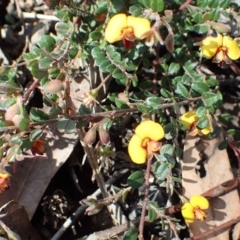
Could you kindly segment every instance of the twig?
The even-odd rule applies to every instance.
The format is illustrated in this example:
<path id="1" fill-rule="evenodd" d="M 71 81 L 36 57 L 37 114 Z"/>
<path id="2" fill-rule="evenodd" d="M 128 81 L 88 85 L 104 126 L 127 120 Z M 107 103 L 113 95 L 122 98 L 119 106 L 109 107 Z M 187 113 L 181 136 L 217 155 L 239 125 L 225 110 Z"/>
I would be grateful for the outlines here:
<path id="1" fill-rule="evenodd" d="M 142 205 L 142 210 L 140 222 L 139 227 L 139 240 L 143 240 L 144 223 L 145 219 L 146 209 L 147 203 L 149 199 L 149 181 L 151 169 L 151 159 L 148 159 L 147 162 L 147 166 L 145 178 L 145 188 L 144 201 Z"/>
<path id="2" fill-rule="evenodd" d="M 187 7 L 192 1 L 193 0 L 186 0 L 186 2 L 179 7 L 178 11 L 181 11 Z"/>
<path id="3" fill-rule="evenodd" d="M 85 144 L 83 140 L 85 135 L 83 131 L 83 129 L 79 129 L 78 132 L 79 137 L 80 141 L 81 144 L 84 150 L 88 157 L 89 165 L 91 166 L 93 173 L 96 178 L 98 186 L 99 187 L 104 198 L 107 198 L 108 196 L 108 195 L 103 178 L 102 174 L 99 172 L 99 168 L 97 162 L 97 160 L 89 146 Z"/>
<path id="4" fill-rule="evenodd" d="M 124 109 L 108 111 L 81 115 L 77 115 L 73 117 L 69 117 L 70 119 L 75 120 L 82 120 L 89 121 L 101 118 L 109 118 L 118 117 L 128 113 L 140 112 L 139 111 L 137 108 L 130 108 L 128 109 Z M 185 100 L 180 102 L 168 103 L 162 104 L 157 107 L 157 109 L 162 109 L 172 107 L 177 105 L 180 106 L 186 105 L 193 101 L 196 101 L 201 99 L 201 97 L 198 97 L 194 98 L 190 98 L 187 100 Z M 56 119 L 52 119 L 40 122 L 37 122 L 29 124 L 29 126 L 30 128 L 36 126 L 58 122 L 60 118 L 54 118 Z M 17 127 L 13 126 L 9 126 L 7 127 L 0 127 L 0 133 L 9 130 L 17 129 Z"/>
<path id="5" fill-rule="evenodd" d="M 28 89 L 27 91 L 22 98 L 22 104 L 26 103 L 28 100 L 30 95 L 33 91 L 38 85 L 40 81 L 41 80 L 35 79 L 34 80 L 31 85 Z"/>
<path id="6" fill-rule="evenodd" d="M 37 19 L 41 20 L 56 21 L 60 21 L 60 19 L 55 16 L 49 15 L 39 14 L 33 13 L 23 12 L 22 14 L 24 19 Z"/>
<path id="7" fill-rule="evenodd" d="M 22 11 L 19 4 L 18 0 L 15 0 L 16 9 L 18 14 L 18 16 L 23 26 L 24 30 L 25 30 L 24 16 L 23 15 Z"/>

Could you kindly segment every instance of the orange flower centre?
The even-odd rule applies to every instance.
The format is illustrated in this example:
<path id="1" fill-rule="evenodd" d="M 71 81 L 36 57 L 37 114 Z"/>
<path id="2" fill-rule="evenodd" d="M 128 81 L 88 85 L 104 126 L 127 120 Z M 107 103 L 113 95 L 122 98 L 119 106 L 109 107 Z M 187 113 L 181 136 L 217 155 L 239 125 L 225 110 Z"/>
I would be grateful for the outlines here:
<path id="1" fill-rule="evenodd" d="M 150 138 L 147 138 L 143 139 L 141 146 L 145 149 L 146 149 L 148 153 L 150 153 L 155 152 L 159 150 L 162 144 L 161 142 L 157 142 L 150 139 Z"/>
<path id="2" fill-rule="evenodd" d="M 133 28 L 131 27 L 125 27 L 127 28 L 123 28 L 121 32 L 122 37 L 128 40 L 129 41 L 133 41 L 135 40 L 134 31 L 133 33 Z"/>
<path id="3" fill-rule="evenodd" d="M 223 46 L 222 46 L 218 48 L 216 52 L 216 55 L 222 56 L 222 58 L 225 58 L 223 57 L 227 55 L 228 48 Z"/>
<path id="4" fill-rule="evenodd" d="M 193 211 L 194 215 L 197 220 L 202 221 L 206 219 L 207 215 L 205 212 L 198 207 L 195 207 Z"/>
<path id="5" fill-rule="evenodd" d="M 123 42 L 124 47 L 128 50 L 131 49 L 132 46 L 134 41 L 136 38 L 134 34 L 133 28 L 131 27 L 125 27 L 127 28 L 123 28 L 121 32 L 121 34 Z"/>
<path id="6" fill-rule="evenodd" d="M 222 66 L 222 63 L 223 61 L 227 63 L 227 64 L 231 64 L 232 62 L 232 61 L 228 56 L 228 48 L 224 46 L 222 46 L 218 48 L 216 52 L 215 56 L 213 60 L 213 62 L 220 63 Z"/>
<path id="7" fill-rule="evenodd" d="M 148 143 L 150 140 L 149 138 L 144 138 L 141 145 L 143 148 L 146 148 Z"/>

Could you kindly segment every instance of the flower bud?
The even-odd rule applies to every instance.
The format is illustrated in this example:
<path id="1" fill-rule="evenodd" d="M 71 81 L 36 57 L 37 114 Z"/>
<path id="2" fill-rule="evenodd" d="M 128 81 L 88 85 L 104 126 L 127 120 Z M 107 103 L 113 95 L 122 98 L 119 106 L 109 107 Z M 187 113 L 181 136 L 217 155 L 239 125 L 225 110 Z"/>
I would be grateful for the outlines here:
<path id="1" fill-rule="evenodd" d="M 93 127 L 89 129 L 84 138 L 84 143 L 88 145 L 90 145 L 94 143 L 96 139 L 96 127 Z"/>
<path id="2" fill-rule="evenodd" d="M 48 94 L 49 93 L 55 94 L 58 93 L 64 89 L 64 87 L 63 82 L 57 79 L 51 81 L 45 86 L 45 90 Z"/>
<path id="3" fill-rule="evenodd" d="M 104 129 L 103 128 L 101 125 L 98 129 L 99 133 L 100 140 L 103 145 L 107 145 L 110 141 L 110 137 L 107 131 Z"/>
<path id="4" fill-rule="evenodd" d="M 9 123 L 13 123 L 13 117 L 18 114 L 20 113 L 20 105 L 16 103 L 16 104 L 13 105 L 9 107 L 5 113 L 5 117 L 4 115 L 6 121 Z"/>

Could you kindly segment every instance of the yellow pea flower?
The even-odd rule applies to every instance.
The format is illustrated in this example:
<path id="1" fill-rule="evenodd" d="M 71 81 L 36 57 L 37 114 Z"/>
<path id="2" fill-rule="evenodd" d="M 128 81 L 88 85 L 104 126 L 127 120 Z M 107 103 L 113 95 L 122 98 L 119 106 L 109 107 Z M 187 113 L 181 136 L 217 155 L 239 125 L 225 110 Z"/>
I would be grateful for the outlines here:
<path id="1" fill-rule="evenodd" d="M 227 64 L 231 64 L 232 60 L 237 60 L 240 56 L 240 49 L 237 42 L 228 36 L 223 36 L 219 34 L 215 37 L 210 36 L 205 38 L 202 42 L 201 47 L 200 45 L 201 52 L 204 57 L 209 59 L 213 58 L 213 62 L 217 63 L 221 63 L 223 61 L 227 63 Z"/>
<path id="2" fill-rule="evenodd" d="M 190 202 L 185 203 L 182 207 L 181 210 L 181 212 L 185 220 L 190 223 L 194 222 L 195 219 L 202 221 L 206 219 L 207 215 L 203 210 L 205 210 L 209 208 L 209 204 L 208 200 L 205 197 L 197 195 L 196 196 L 192 196 L 190 199 Z"/>
<path id="3" fill-rule="evenodd" d="M 105 38 L 109 43 L 113 43 L 119 41 L 123 41 L 124 46 L 129 50 L 132 46 L 133 42 L 137 39 L 143 39 L 147 37 L 152 34 L 150 30 L 151 29 L 150 22 L 149 20 L 144 18 L 131 16 L 127 16 L 126 14 L 121 13 L 113 16 L 109 21 L 105 30 Z M 145 33 L 149 32 L 149 34 Z"/>
<path id="4" fill-rule="evenodd" d="M 196 124 L 199 119 L 196 114 L 196 111 L 189 111 L 187 112 L 181 116 L 180 117 L 180 122 L 189 130 L 189 134 L 192 136 L 201 135 L 206 135 L 213 131 L 210 123 L 206 128 L 202 129 L 199 129 L 196 125 Z M 211 120 L 211 116 L 209 115 L 210 120 Z"/>
<path id="5" fill-rule="evenodd" d="M 135 133 L 130 140 L 128 147 L 128 151 L 131 158 L 134 163 L 141 164 L 145 163 L 147 159 L 150 160 L 153 156 L 153 152 L 155 152 L 159 150 L 162 144 L 158 141 L 162 139 L 164 136 L 164 130 L 160 124 L 150 120 L 147 120 L 140 123 L 135 130 Z"/>

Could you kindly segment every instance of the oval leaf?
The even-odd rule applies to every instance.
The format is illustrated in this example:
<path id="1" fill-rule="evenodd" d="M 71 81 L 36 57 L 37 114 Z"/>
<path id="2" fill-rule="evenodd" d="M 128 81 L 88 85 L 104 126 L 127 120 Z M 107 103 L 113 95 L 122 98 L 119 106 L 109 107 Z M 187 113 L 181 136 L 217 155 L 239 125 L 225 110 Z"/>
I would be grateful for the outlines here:
<path id="1" fill-rule="evenodd" d="M 127 184 L 133 188 L 138 188 L 142 186 L 145 180 L 142 171 L 137 171 L 133 173 L 128 177 Z"/>
<path id="2" fill-rule="evenodd" d="M 73 120 L 64 118 L 60 120 L 59 120 L 58 124 L 58 128 L 59 132 L 64 133 L 65 133 L 69 134 L 74 132 L 75 130 L 75 124 Z"/>

